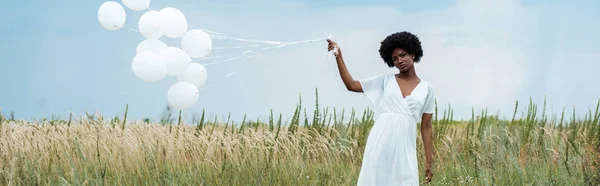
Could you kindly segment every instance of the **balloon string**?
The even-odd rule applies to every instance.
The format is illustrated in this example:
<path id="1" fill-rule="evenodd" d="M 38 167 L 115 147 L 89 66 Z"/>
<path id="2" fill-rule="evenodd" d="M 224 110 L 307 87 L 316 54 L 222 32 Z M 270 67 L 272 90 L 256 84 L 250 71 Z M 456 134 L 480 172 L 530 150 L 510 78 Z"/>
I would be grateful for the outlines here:
<path id="1" fill-rule="evenodd" d="M 264 51 L 247 57 L 243 59 L 247 59 L 255 57 L 259 55 L 271 51 L 265 51 L 268 50 L 274 51 L 280 49 L 285 46 L 287 46 L 284 44 L 276 47 L 272 47 L 264 48 L 261 50 Z M 236 71 L 234 71 L 224 76 L 223 79 L 226 79 L 230 77 L 235 74 L 236 74 Z M 215 62 L 203 65 L 206 67 L 207 66 L 219 64 L 224 62 L 226 61 L 218 61 L 220 62 Z M 204 90 L 212 85 L 213 84 L 208 84 L 210 85 L 206 86 L 199 90 L 199 91 Z M 302 41 L 304 42 L 291 43 L 294 44 L 307 42 L 311 42 L 314 40 L 312 40 Z M 253 51 L 251 51 L 247 53 L 251 53 Z M 246 65 L 249 63 L 245 63 Z M 239 57 L 234 57 L 237 58 Z"/>
<path id="2" fill-rule="evenodd" d="M 224 76 L 223 79 L 224 79 L 228 78 L 237 73 L 237 71 L 234 71 Z M 257 56 L 266 52 L 261 52 L 263 53 L 259 53 L 245 58 L 245 59 Z M 273 49 L 272 51 L 282 48 L 283 47 L 273 47 L 269 49 Z M 211 85 L 206 86 L 199 90 L 203 90 L 211 86 L 213 84 L 209 84 Z M 225 61 L 222 61 L 213 63 L 212 64 L 216 64 L 224 62 Z M 207 64 L 203 66 L 206 66 L 204 67 L 211 65 L 209 64 Z M 248 64 L 247 62 L 246 64 Z"/>
<path id="3" fill-rule="evenodd" d="M 277 41 L 270 41 L 262 40 L 248 39 L 233 37 L 229 37 L 217 35 L 213 35 L 209 34 L 210 35 L 216 39 L 226 39 L 240 41 L 244 42 L 259 43 L 269 44 L 278 45 L 283 44 L 283 42 Z"/>
<path id="4" fill-rule="evenodd" d="M 261 43 L 277 45 L 284 45 L 295 44 L 311 42 L 318 41 L 323 41 L 327 39 L 316 39 L 301 41 L 288 42 L 278 41 L 261 40 L 241 38 L 229 35 L 216 32 L 201 28 L 198 28 L 191 25 L 187 25 L 190 27 L 195 27 L 193 28 L 198 29 L 208 33 L 208 34 L 216 39 L 227 39 L 241 41 L 246 42 Z"/>
<path id="5" fill-rule="evenodd" d="M 232 56 L 235 54 L 228 54 L 226 55 L 221 55 L 217 56 L 205 57 L 197 59 L 191 60 L 195 62 L 199 61 L 202 61 L 210 59 L 220 58 L 225 57 Z"/>
<path id="6" fill-rule="evenodd" d="M 246 42 L 261 43 L 276 45 L 289 45 L 305 43 L 311 42 L 322 41 L 326 41 L 326 39 L 315 39 L 300 41 L 289 42 L 273 41 L 255 40 L 251 39 L 247 39 L 232 37 L 226 37 L 222 36 L 212 35 L 215 39 L 228 39 L 233 40 Z"/>
<path id="7" fill-rule="evenodd" d="M 237 37 L 235 36 L 229 35 L 221 33 L 220 33 L 213 31 L 197 27 L 196 27 L 192 25 L 189 25 L 187 26 L 191 28 L 189 29 L 198 29 L 203 31 L 209 34 L 218 35 L 216 36 L 231 37 Z"/>
<path id="8" fill-rule="evenodd" d="M 246 46 L 242 46 L 226 47 L 214 47 L 213 50 L 229 49 L 235 49 L 248 48 L 252 48 L 262 46 L 260 45 L 248 45 Z"/>
<path id="9" fill-rule="evenodd" d="M 238 56 L 236 57 L 230 58 L 223 61 L 229 61 L 241 58 L 243 56 Z"/>
<path id="10" fill-rule="evenodd" d="M 202 65 L 206 67 L 219 64 L 230 61 L 236 60 L 241 58 L 242 59 L 248 59 L 253 58 L 262 54 L 270 51 L 265 51 L 271 49 L 277 49 L 281 47 L 269 47 L 271 48 L 266 48 L 259 53 L 252 55 L 250 55 L 246 57 L 244 57 L 245 55 L 238 56 L 230 58 L 220 61 L 213 62 L 211 63 L 204 64 Z M 248 51 L 246 52 L 242 52 L 242 54 L 249 54 L 255 51 Z M 225 55 L 221 56 L 219 57 L 224 57 Z"/>
<path id="11" fill-rule="evenodd" d="M 248 45 L 246 46 L 242 46 L 226 47 L 214 47 L 213 50 L 217 50 L 230 49 L 240 49 L 245 48 L 258 47 L 262 45 Z M 130 31 L 132 31 L 140 33 L 140 31 L 132 28 L 129 28 Z M 210 58 L 209 56 L 208 60 Z M 263 49 L 265 49 L 264 47 Z"/>
<path id="12" fill-rule="evenodd" d="M 230 73 L 224 76 L 226 78 L 236 73 L 237 72 L 234 72 Z"/>
<path id="13" fill-rule="evenodd" d="M 251 39 L 247 39 L 230 36 L 207 30 L 206 29 L 196 28 L 197 29 L 202 30 L 206 32 L 215 39 L 227 39 L 240 41 L 258 43 L 277 45 L 279 45 L 279 47 L 284 47 L 282 46 L 297 44 L 313 42 L 320 41 L 326 41 L 326 40 L 331 38 L 330 34 L 326 39 L 315 39 L 300 41 L 289 42 L 275 41 L 259 40 Z M 129 30 L 137 32 L 141 32 L 137 30 L 135 30 L 137 29 L 130 28 Z M 256 47 L 260 45 L 258 45 L 250 45 L 247 47 Z M 234 48 L 242 48 L 242 46 L 234 46 L 236 47 L 231 47 Z M 187 25 L 190 26 L 192 25 Z"/>
<path id="14" fill-rule="evenodd" d="M 187 26 L 191 29 L 199 29 L 210 34 L 220 35 L 222 36 L 235 37 L 233 36 L 224 34 L 216 32 L 201 28 L 193 26 L 194 25 L 189 25 Z"/>
<path id="15" fill-rule="evenodd" d="M 210 85 L 205 86 L 198 90 L 201 91 L 211 86 L 213 84 L 208 84 Z"/>
<path id="16" fill-rule="evenodd" d="M 227 39 L 240 41 L 249 42 L 260 43 L 278 45 L 288 45 L 305 43 L 312 42 L 321 41 L 325 41 L 332 38 L 331 32 L 328 36 L 326 33 L 327 38 L 323 39 L 315 39 L 300 41 L 289 42 L 277 41 L 260 40 L 252 39 L 247 39 L 230 36 L 216 32 L 200 28 L 195 28 L 206 32 L 211 36 L 215 38 L 216 39 Z M 129 30 L 137 32 L 141 32 L 137 30 L 135 30 L 137 29 L 130 28 Z M 258 45 L 250 45 L 246 47 L 256 47 L 260 45 Z M 242 46 L 237 46 L 235 47 L 231 47 L 234 48 L 242 48 Z M 193 27 L 192 25 L 188 25 L 189 27 Z"/>
<path id="17" fill-rule="evenodd" d="M 217 56 L 205 57 L 197 59 L 191 60 L 194 62 L 203 61 L 205 60 L 219 58 L 232 56 L 235 54 L 229 54 L 225 55 L 221 55 Z M 254 52 L 256 52 L 251 50 L 247 50 L 240 53 L 245 54 L 249 54 Z M 235 59 L 242 57 L 244 56 L 242 55 L 243 56 L 239 56 L 232 58 Z M 233 59 L 228 59 L 224 61 L 229 61 Z M 246 59 L 251 58 L 249 57 L 243 58 Z M 255 55 L 251 56 L 252 57 L 257 55 Z"/>
<path id="18" fill-rule="evenodd" d="M 327 39 L 331 39 L 332 35 L 331 33 L 327 34 L 325 39 L 313 39 L 301 41 L 288 42 L 276 41 L 259 40 L 251 39 L 247 39 L 235 37 L 201 28 L 194 28 L 206 32 L 210 35 L 216 39 L 227 39 L 241 41 L 259 43 L 277 45 L 276 47 L 265 47 L 260 49 L 263 51 L 274 49 L 279 49 L 285 46 L 313 42 L 322 41 L 326 41 Z M 221 47 L 213 48 L 217 50 L 222 49 L 237 49 L 247 47 L 257 47 L 261 45 L 249 45 L 247 46 Z M 241 58 L 242 56 L 238 56 L 221 61 L 206 64 L 203 66 L 209 66 Z M 225 57 L 230 55 L 222 55 L 220 56 L 204 57 L 204 58 L 193 60 L 194 61 L 200 61 L 210 59 Z M 252 55 L 242 59 L 247 59 L 255 57 L 263 53 Z M 247 50 L 241 53 L 246 54 L 253 52 L 252 50 Z M 139 32 L 139 31 L 131 28 L 128 30 Z M 195 26 L 188 25 L 190 28 Z"/>

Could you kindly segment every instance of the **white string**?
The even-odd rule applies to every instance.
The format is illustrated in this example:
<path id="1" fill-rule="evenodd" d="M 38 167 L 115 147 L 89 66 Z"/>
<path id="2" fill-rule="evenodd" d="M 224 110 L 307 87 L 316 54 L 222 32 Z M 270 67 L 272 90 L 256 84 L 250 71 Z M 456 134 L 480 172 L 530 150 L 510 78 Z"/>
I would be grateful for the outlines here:
<path id="1" fill-rule="evenodd" d="M 229 54 L 225 55 L 221 55 L 217 56 L 205 57 L 197 59 L 191 60 L 194 62 L 202 61 L 210 59 L 220 58 L 233 56 L 236 54 Z M 240 53 L 242 54 L 241 56 L 237 56 L 226 60 L 224 61 L 229 61 L 235 59 L 237 59 L 244 56 L 245 55 L 250 54 L 256 51 L 248 50 L 247 50 Z M 249 57 L 244 58 L 244 59 L 248 59 L 257 55 L 257 54 L 253 55 L 252 55 Z M 272 46 L 271 48 L 273 48 Z"/>
<path id="2" fill-rule="evenodd" d="M 237 73 L 235 70 L 234 72 L 232 72 L 224 76 L 223 79 L 226 79 Z M 223 62 L 225 61 L 219 61 L 221 62 L 216 62 L 203 65 L 206 66 L 204 67 L 209 66 L 214 64 L 218 64 Z M 266 52 L 261 52 L 263 53 L 260 53 L 253 55 L 249 56 L 243 59 L 246 59 L 254 57 Z M 203 90 L 211 86 L 213 84 L 206 86 L 200 89 L 199 91 Z M 270 49 L 273 49 L 273 51 L 282 48 L 280 47 L 274 47 Z M 246 64 L 248 64 L 247 62 Z"/>
<path id="3" fill-rule="evenodd" d="M 261 52 L 263 53 L 259 53 L 245 58 L 246 59 L 258 56 L 259 55 L 264 53 L 266 52 Z M 270 51 L 275 51 L 280 49 L 284 46 L 279 46 L 281 47 L 277 47 L 273 48 L 274 49 Z M 235 73 L 236 73 L 235 71 L 225 76 L 225 78 L 229 77 L 230 76 Z M 245 65 L 247 65 L 250 63 L 245 63 Z"/>
<path id="4" fill-rule="evenodd" d="M 223 34 L 216 32 L 201 28 L 193 26 L 194 25 L 188 25 L 188 27 L 195 29 L 199 29 L 203 31 L 211 34 L 225 36 L 234 37 L 234 36 Z"/>
<path id="5" fill-rule="evenodd" d="M 208 84 L 210 85 L 205 86 L 198 90 L 201 91 L 211 86 L 213 84 Z"/>
<path id="6" fill-rule="evenodd" d="M 243 59 L 248 59 L 253 58 L 259 55 L 260 54 L 254 54 L 256 55 L 252 55 L 248 57 L 247 57 Z"/>
<path id="7" fill-rule="evenodd" d="M 321 41 L 326 41 L 326 39 L 315 39 L 300 41 L 289 42 L 277 41 L 258 40 L 254 39 L 247 39 L 230 36 L 223 34 L 207 30 L 206 29 L 196 28 L 197 29 L 202 30 L 208 33 L 210 33 L 209 35 L 214 39 L 227 39 L 246 42 L 259 43 L 267 44 L 278 45 L 278 47 L 281 47 L 289 45 L 299 44 L 312 42 Z M 139 32 L 139 31 L 132 28 L 128 29 L 135 32 Z M 243 48 L 240 46 L 236 46 L 233 48 Z M 327 39 L 331 39 L 331 35 L 330 34 Z M 260 45 L 249 45 L 255 47 Z M 192 25 L 187 25 L 190 26 Z"/>
<path id="8" fill-rule="evenodd" d="M 224 62 L 231 61 L 242 58 L 245 59 L 249 59 L 260 55 L 267 52 L 272 51 L 278 50 L 286 46 L 305 43 L 316 42 L 321 41 L 325 41 L 332 38 L 332 33 L 326 34 L 326 39 L 314 39 L 299 41 L 288 42 L 250 39 L 241 38 L 220 33 L 200 28 L 195 28 L 203 31 L 207 33 L 212 39 L 231 40 L 246 42 L 255 43 L 267 44 L 272 45 L 277 45 L 272 47 L 266 47 L 260 48 L 261 52 L 250 56 L 244 57 L 244 55 L 238 56 L 221 61 L 204 64 L 203 66 L 207 67 L 208 66 L 220 64 Z M 229 49 L 237 49 L 253 47 L 258 47 L 262 45 L 253 44 L 255 45 L 242 46 L 226 47 L 217 47 L 213 48 L 214 50 Z M 221 58 L 222 57 L 232 56 L 234 54 L 225 55 L 206 57 L 202 58 L 193 60 L 194 61 L 201 61 L 209 59 Z M 237 73 L 235 71 L 228 74 L 223 77 L 225 79 Z M 247 50 L 242 52 L 242 54 L 250 54 L 254 52 L 253 50 Z M 213 84 L 210 84 L 198 90 L 200 91 L 204 90 Z M 337 52 L 337 48 L 327 54 L 332 53 L 334 56 Z M 138 30 L 132 28 L 128 29 L 131 31 L 140 32 Z M 188 25 L 189 28 L 193 27 L 192 25 Z"/>
<path id="9" fill-rule="evenodd" d="M 225 74 L 225 78 L 226 78 L 236 73 L 237 72 L 234 72 L 230 73 L 226 75 Z"/>
<path id="10" fill-rule="evenodd" d="M 205 57 L 197 59 L 192 60 L 193 62 L 202 61 L 210 59 L 212 59 L 226 57 L 232 56 L 235 54 L 226 54 L 228 55 L 223 55 L 215 56 Z"/>
<path id="11" fill-rule="evenodd" d="M 236 54 L 228 54 L 226 55 L 214 56 L 199 58 L 201 59 L 197 59 L 191 60 L 195 62 L 196 62 L 205 60 L 218 58 L 227 57 L 235 55 Z M 238 56 L 224 60 L 224 61 L 209 63 L 204 66 L 207 66 L 213 65 L 215 64 L 219 64 L 223 62 L 230 61 L 244 57 L 244 55 L 240 56 Z M 261 45 L 249 45 L 247 46 L 239 46 L 230 47 L 228 48 L 234 48 L 253 47 L 257 47 Z M 245 50 L 247 51 L 243 51 L 242 54 L 248 54 L 254 52 L 251 50 Z M 254 55 L 252 55 L 244 58 L 242 59 L 247 59 L 252 58 L 258 56 L 258 54 Z M 273 48 L 274 47 L 264 47 L 266 48 L 262 48 L 263 51 Z M 138 30 L 131 28 L 128 30 L 132 31 L 139 32 Z M 218 49 L 224 49 L 228 47 L 226 47 L 222 47 Z M 283 44 L 279 46 L 281 47 L 288 44 Z M 289 43 L 291 44 L 295 44 L 299 42 L 293 42 L 295 43 Z"/>
<path id="12" fill-rule="evenodd" d="M 204 64 L 202 65 L 206 67 L 219 64 L 230 61 L 242 58 L 245 55 L 240 55 L 242 56 L 238 56 L 224 60 L 220 61 L 213 62 L 211 63 Z M 248 59 L 253 58 L 260 55 L 261 54 L 268 52 L 269 51 L 263 50 L 262 52 L 252 55 L 250 55 L 242 59 Z M 269 47 L 271 48 L 267 48 L 267 50 L 270 49 L 277 49 L 281 47 Z M 248 52 L 245 54 L 249 54 L 253 52 Z"/>
<path id="13" fill-rule="evenodd" d="M 278 45 L 283 43 L 284 42 L 276 41 L 267 41 L 263 40 L 247 39 L 232 37 L 221 36 L 217 35 L 213 35 L 209 34 L 210 35 L 214 38 L 217 39 L 226 39 L 239 41 L 255 43 L 260 43 L 269 44 Z"/>
<path id="14" fill-rule="evenodd" d="M 237 59 L 243 57 L 241 56 L 238 56 L 224 60 L 225 61 L 229 61 Z"/>
<path id="15" fill-rule="evenodd" d="M 232 72 L 224 76 L 223 79 L 226 79 L 237 73 L 235 70 L 234 72 Z M 262 52 L 262 53 L 260 53 L 253 55 L 249 56 L 243 59 L 246 59 L 254 57 L 266 52 Z M 218 64 L 223 62 L 225 61 L 219 61 L 221 62 L 217 62 L 203 65 L 206 67 L 206 66 L 210 66 L 212 64 Z M 272 49 L 276 50 L 282 48 L 280 47 L 273 47 L 270 49 Z M 209 85 L 204 87 L 200 90 L 203 90 L 211 86 Z M 247 62 L 246 64 L 248 64 Z"/>
<path id="16" fill-rule="evenodd" d="M 246 46 L 242 46 L 226 47 L 214 47 L 213 50 L 231 49 L 235 49 L 248 48 L 252 48 L 262 46 L 260 45 L 248 45 Z"/>
<path id="17" fill-rule="evenodd" d="M 240 38 L 216 32 L 201 28 L 195 28 L 203 31 L 208 33 L 211 36 L 217 39 L 227 39 L 240 41 L 247 42 L 260 43 L 278 45 L 284 45 L 297 44 L 311 42 L 320 41 L 324 41 L 327 39 L 316 39 L 301 41 L 288 42 L 278 41 L 258 40 L 254 39 L 250 39 Z M 191 27 L 195 26 L 189 25 L 187 26 Z"/>
<path id="18" fill-rule="evenodd" d="M 277 41 L 269 41 L 252 39 L 248 39 L 240 38 L 233 36 L 216 32 L 201 28 L 197 28 L 193 26 L 192 25 L 188 25 L 189 27 L 193 27 L 196 29 L 198 29 L 208 33 L 211 36 L 216 39 L 227 39 L 241 41 L 258 43 L 273 44 L 279 44 L 283 42 Z"/>

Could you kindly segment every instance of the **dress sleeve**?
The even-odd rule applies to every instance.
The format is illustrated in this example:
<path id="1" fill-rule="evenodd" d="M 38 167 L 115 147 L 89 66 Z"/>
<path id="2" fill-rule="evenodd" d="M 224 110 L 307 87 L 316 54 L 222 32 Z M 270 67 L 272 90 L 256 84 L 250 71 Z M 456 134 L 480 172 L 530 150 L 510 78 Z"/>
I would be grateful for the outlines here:
<path id="1" fill-rule="evenodd" d="M 426 101 L 424 107 L 424 111 L 423 113 L 431 114 L 434 112 L 435 106 L 435 98 L 436 100 L 435 94 L 435 90 L 433 86 L 429 85 L 428 87 L 428 91 Z"/>
<path id="2" fill-rule="evenodd" d="M 360 80 L 359 81 L 363 90 L 364 94 L 367 98 L 374 106 L 378 107 L 382 99 L 383 99 L 385 90 L 384 91 L 385 85 L 385 76 L 383 75 L 380 75 L 376 76 Z"/>

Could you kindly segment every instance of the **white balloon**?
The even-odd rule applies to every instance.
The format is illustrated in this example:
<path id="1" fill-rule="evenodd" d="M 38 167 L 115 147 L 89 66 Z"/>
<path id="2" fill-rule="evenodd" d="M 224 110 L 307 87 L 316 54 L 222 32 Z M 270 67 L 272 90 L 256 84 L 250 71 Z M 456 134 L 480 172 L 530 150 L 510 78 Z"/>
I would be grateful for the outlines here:
<path id="1" fill-rule="evenodd" d="M 197 87 L 199 89 L 204 86 L 207 80 L 207 72 L 204 66 L 198 63 L 193 62 L 195 63 L 191 63 L 189 67 L 185 70 L 185 72 L 181 74 L 177 77 L 177 81 L 180 82 L 187 82 L 191 83 Z"/>
<path id="2" fill-rule="evenodd" d="M 184 110 L 189 108 L 193 106 L 198 100 L 199 94 L 199 90 L 192 84 L 188 82 L 178 82 L 170 87 L 167 93 L 167 98 L 169 106 L 180 110 Z"/>
<path id="3" fill-rule="evenodd" d="M 158 55 L 162 57 L 164 59 L 165 63 L 167 66 L 167 72 L 169 76 L 176 76 L 183 73 L 189 66 L 191 62 L 191 59 L 187 53 L 181 49 L 177 47 L 172 47 L 172 46 L 164 49 L 159 52 Z"/>
<path id="4" fill-rule="evenodd" d="M 194 30 L 189 30 L 182 38 L 181 43 L 182 49 L 187 52 L 190 57 L 195 58 L 201 58 L 206 56 L 211 52 L 212 48 L 212 41 L 209 35 L 205 32 L 201 30 L 197 29 L 192 29 Z"/>
<path id="5" fill-rule="evenodd" d="M 123 7 L 118 3 L 114 1 L 105 1 L 99 8 L 97 14 L 99 22 L 105 29 L 112 30 L 118 30 L 123 27 L 126 21 L 126 13 Z"/>
<path id="6" fill-rule="evenodd" d="M 149 8 L 150 2 L 150 0 L 122 0 L 123 4 L 130 9 L 136 11 L 140 11 Z"/>
<path id="7" fill-rule="evenodd" d="M 162 18 L 161 23 L 161 30 L 164 36 L 171 38 L 179 38 L 183 36 L 187 31 L 188 29 L 188 25 L 186 17 L 184 16 L 182 12 L 175 8 L 171 7 L 167 7 L 162 9 L 158 12 L 160 13 Z"/>
<path id="8" fill-rule="evenodd" d="M 168 46 L 163 42 L 157 39 L 146 39 L 141 42 L 138 45 L 136 49 L 136 54 L 138 54 L 142 52 L 149 51 L 156 53 L 158 53 L 164 49 L 166 49 Z"/>
<path id="9" fill-rule="evenodd" d="M 138 54 L 133 58 L 132 65 L 132 69 L 136 77 L 144 81 L 151 82 L 157 81 L 162 79 L 167 76 L 167 69 L 165 64 L 162 58 L 155 53 L 150 51 L 146 51 Z"/>
<path id="10" fill-rule="evenodd" d="M 148 11 L 141 16 L 138 22 L 138 29 L 142 36 L 149 39 L 159 39 L 163 34 L 161 30 L 161 25 L 162 19 L 161 15 L 158 11 L 154 11 L 150 10 L 152 11 Z"/>

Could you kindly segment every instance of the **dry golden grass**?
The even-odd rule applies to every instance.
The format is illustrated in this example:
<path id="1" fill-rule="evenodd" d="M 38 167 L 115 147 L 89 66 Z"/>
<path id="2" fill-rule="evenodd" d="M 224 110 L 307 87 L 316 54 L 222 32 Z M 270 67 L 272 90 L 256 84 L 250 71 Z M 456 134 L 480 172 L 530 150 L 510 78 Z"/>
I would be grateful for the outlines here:
<path id="1" fill-rule="evenodd" d="M 168 123 L 126 122 L 116 118 L 107 121 L 100 116 L 89 116 L 78 119 L 41 121 L 24 121 L 9 119 L 0 114 L 0 185 L 214 185 L 354 185 L 358 176 L 365 141 L 373 121 L 372 112 L 366 110 L 360 119 L 352 111 L 350 120 L 346 122 L 337 118 L 336 113 L 319 112 L 313 121 L 301 120 L 299 105 L 291 122 L 287 123 L 271 118 L 267 123 L 243 121 L 239 124 L 208 122 L 203 118 L 193 125 L 181 125 Z M 443 111 L 443 117 L 434 119 L 434 185 L 598 185 L 600 169 L 600 129 L 598 109 L 583 120 L 562 121 L 536 117 L 536 105 L 530 104 L 532 109 L 527 111 L 527 117 L 508 121 L 501 120 L 484 112 L 468 121 L 452 121 L 451 109 Z M 418 141 L 419 167 L 422 171 L 423 152 L 420 135 Z"/>

